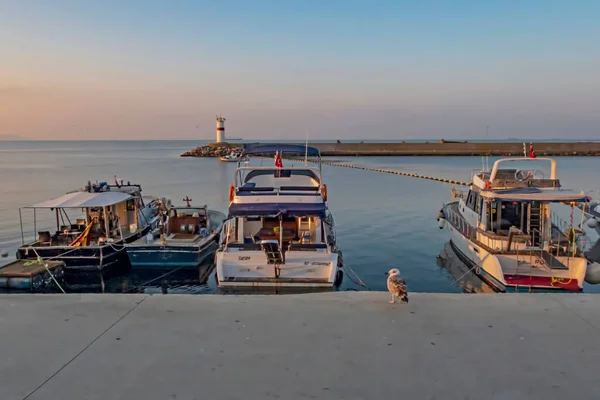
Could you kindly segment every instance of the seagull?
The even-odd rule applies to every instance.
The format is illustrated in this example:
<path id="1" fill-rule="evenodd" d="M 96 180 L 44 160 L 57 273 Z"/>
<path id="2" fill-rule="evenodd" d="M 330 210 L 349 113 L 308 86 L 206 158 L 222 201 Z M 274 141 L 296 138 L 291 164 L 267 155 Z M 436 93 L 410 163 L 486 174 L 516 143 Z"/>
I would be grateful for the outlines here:
<path id="1" fill-rule="evenodd" d="M 388 275 L 387 282 L 387 287 L 392 296 L 392 300 L 389 301 L 390 305 L 395 303 L 395 297 L 397 297 L 403 302 L 408 303 L 407 285 L 405 280 L 400 276 L 400 270 L 394 268 L 384 274 Z"/>

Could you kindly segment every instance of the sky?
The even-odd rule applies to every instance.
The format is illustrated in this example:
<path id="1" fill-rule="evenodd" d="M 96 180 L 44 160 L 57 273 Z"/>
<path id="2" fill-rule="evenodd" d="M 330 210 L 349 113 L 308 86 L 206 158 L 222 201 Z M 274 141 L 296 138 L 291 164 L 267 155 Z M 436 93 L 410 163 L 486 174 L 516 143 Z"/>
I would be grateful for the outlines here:
<path id="1" fill-rule="evenodd" d="M 216 113 L 226 117 L 226 134 L 247 139 L 292 139 L 308 137 L 323 139 L 486 139 L 486 126 L 491 138 L 559 138 L 600 139 L 600 1 L 528 0 L 514 1 L 410 0 L 380 1 L 274 1 L 38 0 L 0 0 L 0 136 L 50 140 L 185 139 L 214 139 Z"/>

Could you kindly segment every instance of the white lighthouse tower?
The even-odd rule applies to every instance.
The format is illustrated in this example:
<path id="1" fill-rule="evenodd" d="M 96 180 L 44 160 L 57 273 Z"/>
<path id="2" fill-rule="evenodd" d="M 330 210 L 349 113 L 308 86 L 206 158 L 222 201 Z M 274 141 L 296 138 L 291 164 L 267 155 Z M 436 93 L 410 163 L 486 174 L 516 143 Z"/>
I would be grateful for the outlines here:
<path id="1" fill-rule="evenodd" d="M 224 126 L 225 118 L 220 115 L 216 117 L 216 143 L 220 143 L 225 141 L 225 130 Z"/>

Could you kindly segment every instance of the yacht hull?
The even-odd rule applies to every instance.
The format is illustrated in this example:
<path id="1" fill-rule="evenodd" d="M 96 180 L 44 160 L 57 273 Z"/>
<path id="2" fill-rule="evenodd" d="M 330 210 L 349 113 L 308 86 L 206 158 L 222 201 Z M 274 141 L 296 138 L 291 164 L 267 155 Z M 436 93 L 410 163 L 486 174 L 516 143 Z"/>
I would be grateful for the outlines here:
<path id="1" fill-rule="evenodd" d="M 233 251 L 221 250 L 216 253 L 215 260 L 218 284 L 219 287 L 295 287 L 318 288 L 333 288 L 340 282 L 342 270 L 342 260 L 337 253 L 320 253 L 303 251 L 293 252 L 288 252 L 285 263 L 280 265 L 269 264 L 265 255 L 262 251 Z"/>
<path id="2" fill-rule="evenodd" d="M 572 271 L 557 271 L 552 274 L 533 274 L 524 272 L 518 273 L 518 256 L 494 254 L 472 242 L 450 224 L 445 223 L 450 235 L 450 243 L 457 254 L 479 277 L 496 290 L 502 292 L 516 291 L 523 288 L 547 290 L 582 291 L 586 268 Z M 503 267 L 511 263 L 517 264 L 517 272 L 509 273 L 503 271 Z M 521 261 L 522 268 L 532 268 L 530 263 Z"/>
<path id="3" fill-rule="evenodd" d="M 150 230 L 150 225 L 121 241 L 116 242 L 99 246 L 76 247 L 62 246 L 21 246 L 17 251 L 17 259 L 33 260 L 37 259 L 38 255 L 43 259 L 49 259 L 57 261 L 63 261 L 65 264 L 65 271 L 70 272 L 93 272 L 102 271 L 120 264 L 127 263 L 127 258 L 124 250 L 127 244 L 134 242 L 143 236 Z"/>

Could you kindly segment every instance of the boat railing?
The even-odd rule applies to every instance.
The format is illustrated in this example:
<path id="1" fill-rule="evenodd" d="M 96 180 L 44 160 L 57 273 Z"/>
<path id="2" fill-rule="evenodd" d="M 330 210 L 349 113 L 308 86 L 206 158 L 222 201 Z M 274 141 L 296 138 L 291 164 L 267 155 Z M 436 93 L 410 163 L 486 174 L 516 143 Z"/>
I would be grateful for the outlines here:
<path id="1" fill-rule="evenodd" d="M 445 212 L 446 218 L 452 225 L 456 229 L 464 236 L 473 241 L 477 241 L 477 228 L 472 226 L 465 220 L 463 216 L 459 213 L 453 210 L 452 207 L 447 207 Z"/>
<path id="2" fill-rule="evenodd" d="M 291 186 L 269 187 L 248 187 L 242 186 L 237 188 L 238 193 L 243 193 L 247 195 L 271 195 L 292 194 L 296 193 L 309 194 L 319 195 L 321 192 L 321 188 L 318 186 Z"/>
<path id="3" fill-rule="evenodd" d="M 263 171 L 274 174 L 279 173 L 283 171 L 308 171 L 321 182 L 322 180 L 322 173 L 320 169 L 312 167 L 307 166 L 299 167 L 292 167 L 294 166 L 280 168 L 273 166 L 243 166 L 245 167 L 238 166 L 235 171 L 235 185 L 237 185 L 245 180 L 243 178 L 253 171 Z"/>

